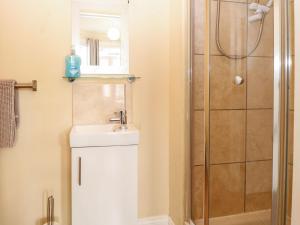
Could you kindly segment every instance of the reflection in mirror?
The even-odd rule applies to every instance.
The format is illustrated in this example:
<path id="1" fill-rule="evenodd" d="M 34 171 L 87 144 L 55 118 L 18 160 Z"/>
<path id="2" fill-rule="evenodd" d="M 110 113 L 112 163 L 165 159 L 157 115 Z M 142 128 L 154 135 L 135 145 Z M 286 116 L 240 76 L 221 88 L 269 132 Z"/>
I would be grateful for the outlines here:
<path id="1" fill-rule="evenodd" d="M 80 56 L 82 61 L 81 73 L 84 75 L 91 74 L 128 74 L 128 35 L 127 12 L 127 5 L 124 0 L 101 0 L 89 2 L 88 0 L 73 0 L 72 30 L 72 42 L 76 50 L 76 54 Z"/>
<path id="2" fill-rule="evenodd" d="M 116 67 L 121 67 L 120 57 L 121 48 L 120 35 L 120 16 L 101 14 L 89 13 L 85 13 L 81 12 L 80 15 L 80 48 L 79 55 L 81 55 L 83 64 L 89 66 L 99 66 L 103 68 Z"/>

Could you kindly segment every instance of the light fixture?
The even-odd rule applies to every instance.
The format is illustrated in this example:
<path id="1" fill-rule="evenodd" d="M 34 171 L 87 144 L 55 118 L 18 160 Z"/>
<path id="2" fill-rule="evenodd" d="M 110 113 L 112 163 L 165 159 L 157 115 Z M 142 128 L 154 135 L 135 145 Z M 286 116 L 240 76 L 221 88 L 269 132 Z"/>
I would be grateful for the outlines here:
<path id="1" fill-rule="evenodd" d="M 120 33 L 119 29 L 112 27 L 113 28 L 109 28 L 107 32 L 107 37 L 110 39 L 108 40 L 115 41 L 116 41 L 120 39 Z"/>

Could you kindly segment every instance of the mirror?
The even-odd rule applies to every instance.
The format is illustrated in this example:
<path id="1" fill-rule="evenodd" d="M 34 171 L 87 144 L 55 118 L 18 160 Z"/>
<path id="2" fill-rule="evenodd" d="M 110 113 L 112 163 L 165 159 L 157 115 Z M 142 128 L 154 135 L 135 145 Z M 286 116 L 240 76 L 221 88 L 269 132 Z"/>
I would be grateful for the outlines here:
<path id="1" fill-rule="evenodd" d="M 77 55 L 81 56 L 81 75 L 122 74 L 129 74 L 128 63 L 129 54 L 128 49 L 128 0 L 72 0 L 72 44 L 75 49 Z"/>

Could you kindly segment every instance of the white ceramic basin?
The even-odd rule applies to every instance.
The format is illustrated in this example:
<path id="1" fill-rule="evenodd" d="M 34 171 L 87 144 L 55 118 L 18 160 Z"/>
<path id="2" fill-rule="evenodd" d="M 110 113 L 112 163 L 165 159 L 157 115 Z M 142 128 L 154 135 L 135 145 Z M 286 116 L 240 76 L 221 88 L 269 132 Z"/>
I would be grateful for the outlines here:
<path id="1" fill-rule="evenodd" d="M 71 148 L 82 147 L 92 147 L 113 146 L 134 145 L 138 145 L 139 141 L 139 132 L 134 126 L 128 125 L 128 130 L 120 130 L 115 128 L 119 125 L 108 124 L 103 125 L 77 125 L 72 128 L 70 135 L 70 142 Z"/>

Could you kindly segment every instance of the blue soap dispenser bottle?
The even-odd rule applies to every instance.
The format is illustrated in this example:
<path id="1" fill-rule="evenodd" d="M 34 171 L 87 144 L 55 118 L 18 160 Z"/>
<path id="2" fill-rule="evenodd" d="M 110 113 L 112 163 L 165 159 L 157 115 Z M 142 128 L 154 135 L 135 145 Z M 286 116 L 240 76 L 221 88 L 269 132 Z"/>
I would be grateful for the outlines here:
<path id="1" fill-rule="evenodd" d="M 66 56 L 65 61 L 65 77 L 72 78 L 76 78 L 80 77 L 80 73 L 81 59 L 78 55 L 76 55 L 75 49 L 76 48 L 72 47 L 71 52 L 71 54 Z"/>

